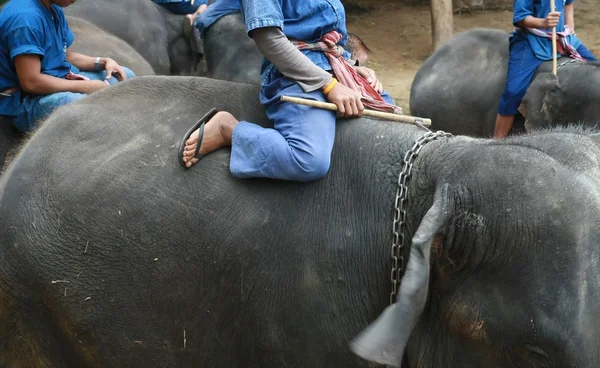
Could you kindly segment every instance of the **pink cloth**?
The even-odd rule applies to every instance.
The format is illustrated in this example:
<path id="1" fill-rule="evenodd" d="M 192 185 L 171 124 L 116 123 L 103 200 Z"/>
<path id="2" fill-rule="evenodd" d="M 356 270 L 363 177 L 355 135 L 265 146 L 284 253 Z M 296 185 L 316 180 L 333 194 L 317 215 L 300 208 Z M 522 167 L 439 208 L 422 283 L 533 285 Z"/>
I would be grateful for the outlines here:
<path id="1" fill-rule="evenodd" d="M 393 113 L 398 114 L 402 114 L 402 108 L 388 103 L 380 95 L 369 83 L 366 79 L 359 75 L 351 64 L 343 56 L 344 49 L 337 43 L 342 39 L 342 35 L 336 31 L 331 31 L 321 37 L 320 41 L 314 43 L 310 43 L 303 41 L 291 40 L 292 44 L 300 50 L 312 50 L 323 51 L 327 57 L 332 68 L 333 75 L 339 82 L 348 87 L 361 93 L 364 106 L 369 109 Z"/>
<path id="2" fill-rule="evenodd" d="M 562 55 L 569 56 L 572 58 L 585 62 L 586 61 L 568 41 L 568 36 L 573 34 L 569 27 L 565 26 L 565 32 L 556 32 L 557 38 L 557 52 Z M 551 40 L 552 38 L 552 32 L 543 31 L 536 28 L 525 28 L 526 31 L 531 33 L 539 37 L 547 38 Z"/>

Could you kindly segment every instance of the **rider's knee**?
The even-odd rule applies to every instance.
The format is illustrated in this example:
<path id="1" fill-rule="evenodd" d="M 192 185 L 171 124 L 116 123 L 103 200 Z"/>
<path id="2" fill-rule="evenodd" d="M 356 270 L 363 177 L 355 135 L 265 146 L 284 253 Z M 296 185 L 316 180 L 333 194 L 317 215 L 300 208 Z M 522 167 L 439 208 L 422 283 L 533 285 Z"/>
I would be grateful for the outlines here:
<path id="1" fill-rule="evenodd" d="M 328 173 L 331 163 L 331 159 L 330 154 L 304 154 L 299 157 L 298 158 L 297 164 L 290 176 L 292 176 L 292 180 L 303 182 L 307 182 L 323 178 Z"/>

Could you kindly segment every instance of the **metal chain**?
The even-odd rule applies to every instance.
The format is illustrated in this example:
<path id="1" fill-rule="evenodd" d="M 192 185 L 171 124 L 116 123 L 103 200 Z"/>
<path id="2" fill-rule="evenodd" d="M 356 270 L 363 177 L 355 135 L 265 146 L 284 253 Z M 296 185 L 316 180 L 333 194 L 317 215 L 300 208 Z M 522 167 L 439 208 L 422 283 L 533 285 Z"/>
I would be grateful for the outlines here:
<path id="1" fill-rule="evenodd" d="M 557 70 L 562 67 L 568 64 L 575 63 L 583 63 L 579 60 L 575 59 L 570 59 L 568 60 L 563 62 L 558 65 L 557 66 Z"/>
<path id="2" fill-rule="evenodd" d="M 428 143 L 442 137 L 448 137 L 453 134 L 440 131 L 433 132 L 429 131 L 417 139 L 411 149 L 406 152 L 403 161 L 403 167 L 399 175 L 398 184 L 394 207 L 393 235 L 393 239 L 391 251 L 392 263 L 391 279 L 392 285 L 392 290 L 390 296 L 390 304 L 393 304 L 397 295 L 399 285 L 404 269 L 404 252 L 406 241 L 404 232 L 405 228 L 407 215 L 405 207 L 408 199 L 408 188 L 407 183 L 410 178 L 414 162 L 423 147 Z"/>

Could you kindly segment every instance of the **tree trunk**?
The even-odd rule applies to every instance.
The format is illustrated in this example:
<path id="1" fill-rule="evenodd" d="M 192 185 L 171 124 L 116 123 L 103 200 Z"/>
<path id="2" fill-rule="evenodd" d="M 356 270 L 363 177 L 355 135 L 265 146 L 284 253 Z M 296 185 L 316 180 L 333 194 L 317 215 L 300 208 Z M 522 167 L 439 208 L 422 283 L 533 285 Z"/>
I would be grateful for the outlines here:
<path id="1" fill-rule="evenodd" d="M 433 50 L 436 50 L 453 36 L 453 5 L 452 0 L 431 0 L 431 16 L 432 30 Z"/>

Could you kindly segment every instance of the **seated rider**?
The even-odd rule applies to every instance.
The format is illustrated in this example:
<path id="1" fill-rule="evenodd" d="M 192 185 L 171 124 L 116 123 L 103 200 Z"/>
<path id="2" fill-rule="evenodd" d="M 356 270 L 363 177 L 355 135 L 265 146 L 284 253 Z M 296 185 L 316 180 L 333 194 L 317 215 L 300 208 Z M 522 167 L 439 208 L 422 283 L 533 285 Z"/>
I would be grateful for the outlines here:
<path id="1" fill-rule="evenodd" d="M 12 117 L 13 125 L 23 133 L 32 130 L 39 121 L 46 117 L 55 109 L 70 102 L 84 98 L 86 95 L 110 85 L 134 76 L 130 70 L 120 66 L 112 59 L 88 56 L 73 52 L 69 49 L 75 38 L 69 27 L 62 9 L 72 4 L 73 0 L 10 0 L 0 13 L 0 32 L 1 36 L 0 55 L 0 115 Z"/>
<path id="2" fill-rule="evenodd" d="M 208 6 L 208 0 L 152 0 L 153 2 L 162 6 L 176 14 L 185 14 L 184 25 L 184 30 L 185 36 L 189 39 L 191 32 L 191 28 L 197 17 L 205 11 Z"/>
<path id="3" fill-rule="evenodd" d="M 494 138 L 503 138 L 507 136 L 514 122 L 514 118 L 537 69 L 544 62 L 553 58 L 551 37 L 552 27 L 556 26 L 557 38 L 557 57 L 567 56 L 584 61 L 596 61 L 595 57 L 581 42 L 575 35 L 574 14 L 574 0 L 556 0 L 556 12 L 551 12 L 550 5 L 550 0 L 515 0 L 513 24 L 516 28 L 510 38 L 510 53 L 506 86 L 499 104 L 498 114 L 495 125 Z"/>
<path id="4" fill-rule="evenodd" d="M 339 117 L 359 116 L 365 106 L 388 112 L 401 112 L 384 90 L 371 69 L 351 66 L 348 62 L 349 54 L 342 49 L 347 37 L 345 11 L 340 0 L 241 0 L 241 6 L 248 34 L 252 37 L 261 53 L 266 57 L 262 66 L 260 101 L 266 108 L 267 117 L 274 123 L 274 128 L 267 128 L 245 121 L 239 121 L 228 112 L 212 110 L 190 129 L 184 137 L 179 152 L 179 163 L 187 168 L 195 164 L 205 155 L 231 144 L 230 171 L 235 178 L 270 178 L 305 182 L 321 178 L 328 173 L 335 134 L 336 112 L 282 101 L 279 97 L 286 95 L 319 101 L 328 101 L 337 105 Z"/>

